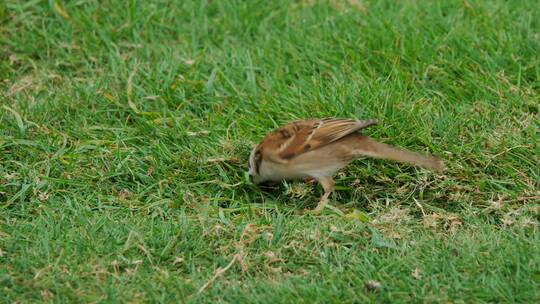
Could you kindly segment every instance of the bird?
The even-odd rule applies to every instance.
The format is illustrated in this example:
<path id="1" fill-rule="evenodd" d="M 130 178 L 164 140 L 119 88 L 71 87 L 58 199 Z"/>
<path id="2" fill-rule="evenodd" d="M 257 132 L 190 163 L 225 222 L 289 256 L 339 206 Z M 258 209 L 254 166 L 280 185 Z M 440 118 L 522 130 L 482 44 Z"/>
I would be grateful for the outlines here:
<path id="1" fill-rule="evenodd" d="M 421 154 L 382 143 L 361 133 L 362 129 L 372 126 L 379 122 L 375 119 L 362 120 L 343 118 L 323 118 L 292 121 L 272 131 L 262 139 L 260 143 L 253 148 L 250 154 L 248 164 L 248 172 L 249 178 L 253 183 L 258 185 L 268 182 L 278 182 L 284 180 L 310 179 L 315 180 L 322 186 L 324 192 L 316 206 L 311 212 L 317 214 L 325 208 L 334 189 L 333 175 L 356 159 L 366 157 L 395 161 L 414 165 L 440 172 L 446 168 L 443 161 L 433 156 Z"/>

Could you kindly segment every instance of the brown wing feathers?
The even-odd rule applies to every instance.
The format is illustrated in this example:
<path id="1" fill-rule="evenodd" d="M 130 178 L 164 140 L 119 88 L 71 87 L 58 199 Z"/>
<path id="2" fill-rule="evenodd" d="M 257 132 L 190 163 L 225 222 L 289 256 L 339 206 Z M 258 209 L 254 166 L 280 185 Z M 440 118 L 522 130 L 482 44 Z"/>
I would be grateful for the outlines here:
<path id="1" fill-rule="evenodd" d="M 283 126 L 270 134 L 262 141 L 260 148 L 265 147 L 276 151 L 277 155 L 267 155 L 273 161 L 282 163 L 295 156 L 315 149 L 340 139 L 347 135 L 377 123 L 377 120 L 368 120 L 360 121 L 349 119 L 324 119 L 320 120 L 316 120 L 296 121 Z"/>
<path id="2" fill-rule="evenodd" d="M 315 133 L 312 140 L 318 143 L 317 146 L 321 146 L 342 138 L 345 136 L 376 123 L 376 121 L 374 120 L 359 121 L 350 119 L 326 119 L 322 121 L 322 125 Z"/>

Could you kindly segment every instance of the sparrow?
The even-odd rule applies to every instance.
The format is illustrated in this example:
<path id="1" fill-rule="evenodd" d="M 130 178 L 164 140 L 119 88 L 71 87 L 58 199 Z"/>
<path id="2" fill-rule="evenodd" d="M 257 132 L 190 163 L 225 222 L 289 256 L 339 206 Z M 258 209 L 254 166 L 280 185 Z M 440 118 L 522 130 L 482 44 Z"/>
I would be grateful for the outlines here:
<path id="1" fill-rule="evenodd" d="M 259 145 L 254 147 L 249 156 L 248 173 L 251 180 L 256 184 L 285 180 L 306 179 L 315 179 L 322 187 L 324 192 L 312 213 L 318 213 L 324 209 L 334 188 L 334 174 L 357 158 L 368 157 L 396 161 L 419 166 L 441 172 L 445 166 L 441 160 L 429 155 L 424 155 L 410 151 L 397 148 L 377 141 L 358 132 L 363 129 L 377 124 L 377 120 L 372 119 L 364 120 L 332 118 L 293 121 L 284 125 L 273 131 L 263 138 Z"/>

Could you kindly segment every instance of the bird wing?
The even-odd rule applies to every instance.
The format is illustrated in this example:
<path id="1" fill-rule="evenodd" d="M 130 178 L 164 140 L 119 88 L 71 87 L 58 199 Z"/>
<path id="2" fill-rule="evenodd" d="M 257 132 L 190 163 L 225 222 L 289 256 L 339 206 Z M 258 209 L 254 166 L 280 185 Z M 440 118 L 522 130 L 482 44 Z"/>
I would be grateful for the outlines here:
<path id="1" fill-rule="evenodd" d="M 327 119 L 294 121 L 279 128 L 268 135 L 262 141 L 260 146 L 267 151 L 273 151 L 266 154 L 270 160 L 279 163 L 285 163 L 290 159 L 303 153 L 311 151 L 340 139 L 352 133 L 377 123 L 375 119 L 365 120 L 344 119 L 336 118 L 325 118 Z"/>

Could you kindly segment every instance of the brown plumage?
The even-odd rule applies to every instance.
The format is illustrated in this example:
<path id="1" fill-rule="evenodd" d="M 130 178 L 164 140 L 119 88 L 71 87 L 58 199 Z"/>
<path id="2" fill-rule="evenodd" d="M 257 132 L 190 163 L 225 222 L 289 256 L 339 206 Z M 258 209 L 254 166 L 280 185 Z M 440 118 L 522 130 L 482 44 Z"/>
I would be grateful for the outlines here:
<path id="1" fill-rule="evenodd" d="M 357 131 L 377 123 L 377 120 L 362 120 L 331 118 L 319 119 L 296 121 L 286 124 L 264 137 L 260 144 L 252 150 L 249 161 L 249 173 L 255 183 L 270 181 L 286 180 L 310 177 L 316 179 L 323 187 L 325 192 L 314 211 L 318 212 L 324 208 L 333 189 L 333 176 L 335 172 L 344 167 L 353 160 L 365 156 L 408 163 L 439 171 L 444 169 L 444 163 L 436 158 L 397 148 L 378 142 L 371 138 L 361 134 Z"/>

